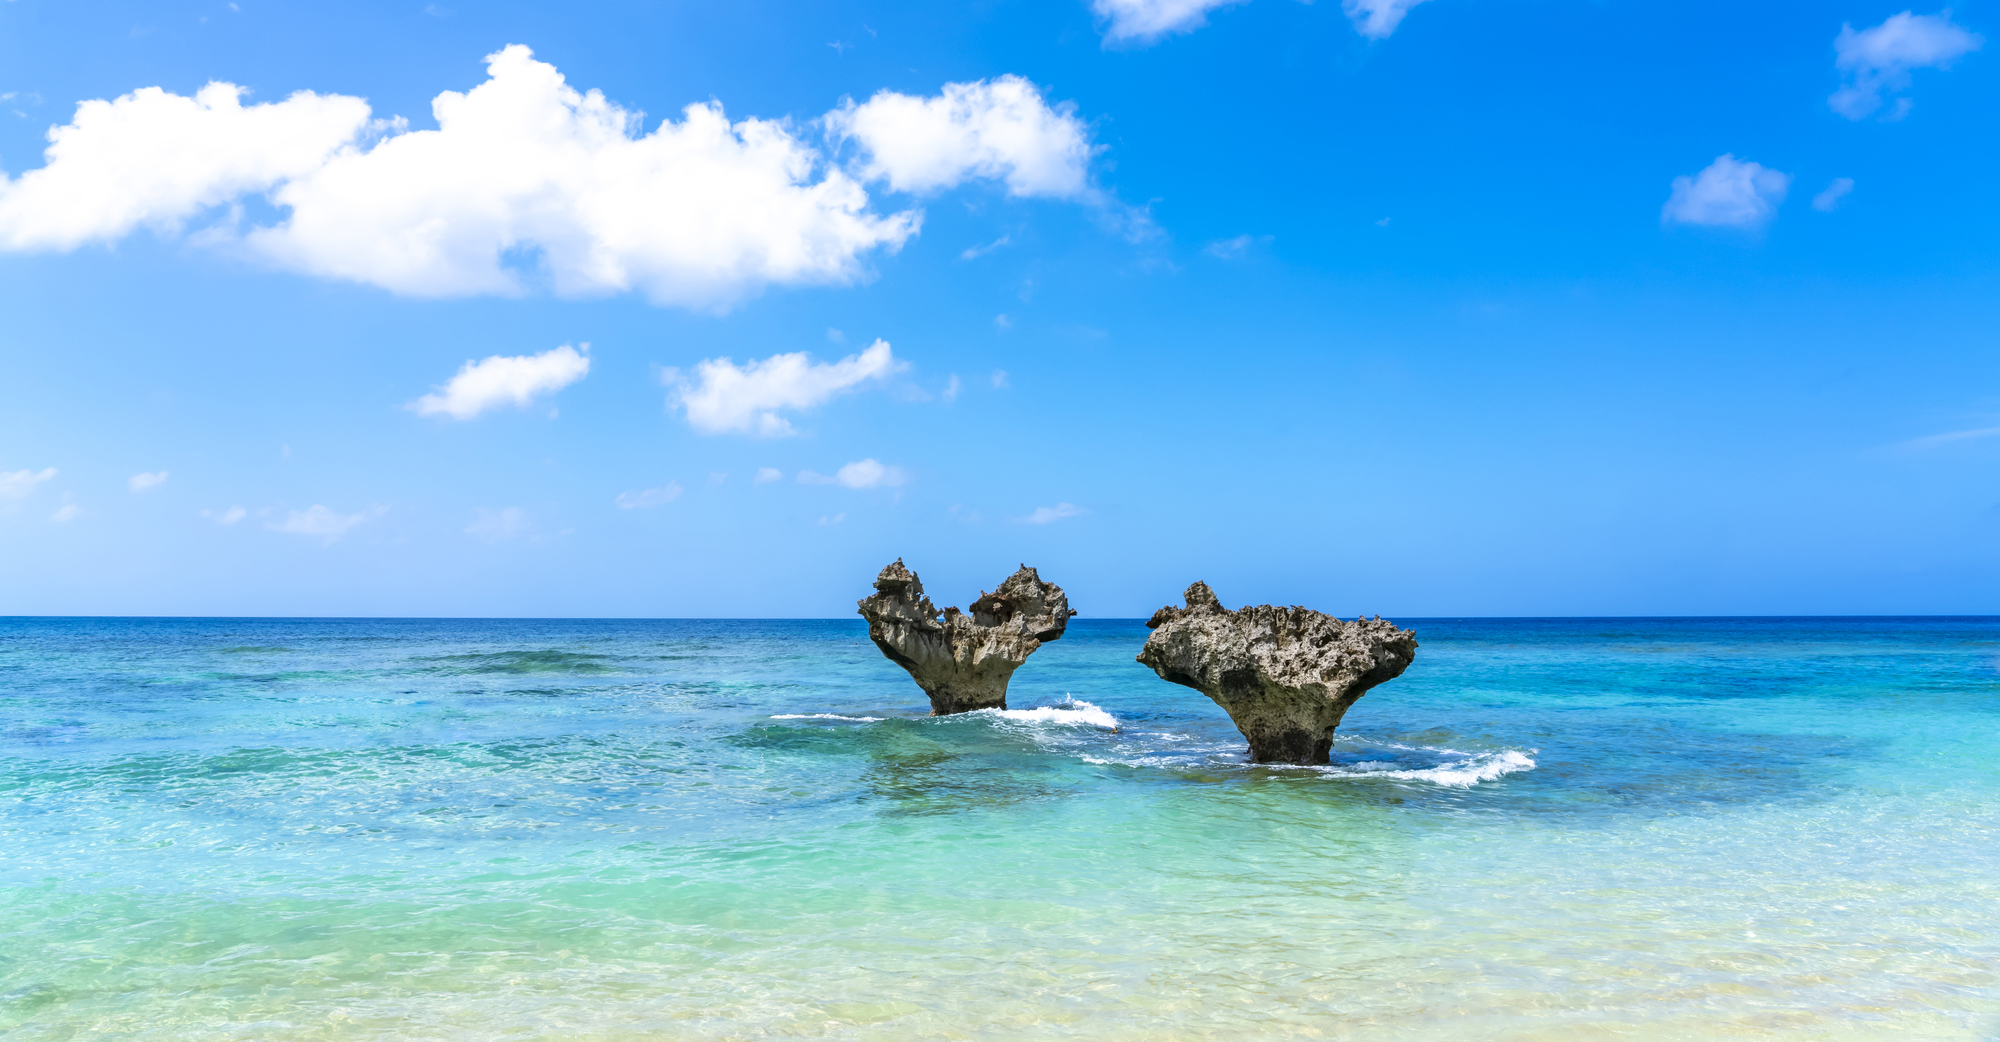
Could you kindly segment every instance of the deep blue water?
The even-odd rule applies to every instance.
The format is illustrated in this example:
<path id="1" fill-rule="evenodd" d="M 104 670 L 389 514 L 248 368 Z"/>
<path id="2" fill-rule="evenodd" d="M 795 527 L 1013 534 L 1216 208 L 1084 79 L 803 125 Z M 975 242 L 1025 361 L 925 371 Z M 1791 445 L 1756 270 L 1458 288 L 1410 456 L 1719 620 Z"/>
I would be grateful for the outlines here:
<path id="1" fill-rule="evenodd" d="M 1328 769 L 1252 767 L 1226 715 L 1131 661 L 1146 633 L 1138 620 L 1080 620 L 1015 674 L 1009 711 L 930 720 L 922 693 L 848 621 L 0 619 L 0 1033 L 13 1038 L 931 1038 L 1996 1038 L 2000 1026 L 2000 618 L 1760 619 L 1403 620 L 1423 642 L 1414 667 L 1356 704 Z"/>

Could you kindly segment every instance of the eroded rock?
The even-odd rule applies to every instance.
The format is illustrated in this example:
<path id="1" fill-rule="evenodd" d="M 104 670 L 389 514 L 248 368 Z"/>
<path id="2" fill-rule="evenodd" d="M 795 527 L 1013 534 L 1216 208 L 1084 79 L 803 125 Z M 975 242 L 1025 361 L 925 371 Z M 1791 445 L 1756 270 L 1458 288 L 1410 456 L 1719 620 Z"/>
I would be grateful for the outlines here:
<path id="1" fill-rule="evenodd" d="M 1248 741 L 1253 762 L 1327 764 L 1334 732 L 1347 709 L 1372 687 L 1399 676 L 1412 662 L 1418 645 L 1414 633 L 1379 618 L 1348 621 L 1300 607 L 1253 606 L 1234 611 L 1223 608 L 1206 583 L 1196 582 L 1185 591 L 1185 608 L 1163 607 L 1146 623 L 1152 631 L 1137 658 L 1164 679 L 1200 690 L 1227 711 Z"/>
<path id="2" fill-rule="evenodd" d="M 920 579 L 898 559 L 880 572 L 874 583 L 876 593 L 857 602 L 859 614 L 868 620 L 870 638 L 887 657 L 906 669 L 930 698 L 933 716 L 1006 706 L 1006 688 L 1013 672 L 1043 643 L 1059 639 L 1074 614 L 1059 586 L 1040 580 L 1036 570 L 1024 565 L 991 593 L 983 593 L 972 603 L 969 617 L 954 606 L 939 612 L 924 592 Z"/>

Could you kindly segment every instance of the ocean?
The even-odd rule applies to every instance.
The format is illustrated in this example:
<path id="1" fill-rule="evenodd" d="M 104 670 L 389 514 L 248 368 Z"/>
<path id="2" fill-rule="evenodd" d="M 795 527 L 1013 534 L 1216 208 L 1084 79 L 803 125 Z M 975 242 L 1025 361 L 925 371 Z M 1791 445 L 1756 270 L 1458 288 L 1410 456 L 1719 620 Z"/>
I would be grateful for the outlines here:
<path id="1" fill-rule="evenodd" d="M 1009 710 L 930 719 L 922 692 L 869 643 L 861 621 L 0 619 L 0 1034 L 12 1042 L 101 1038 L 178 1040 L 547 1039 L 1993 1039 L 2000 1036 L 2000 618 L 1754 619 L 1405 620 L 1423 644 L 1410 670 L 1355 704 L 1326 768 L 1254 766 L 1219 708 L 1132 661 L 1146 632 L 1138 620 L 1077 620 L 1014 675 Z"/>

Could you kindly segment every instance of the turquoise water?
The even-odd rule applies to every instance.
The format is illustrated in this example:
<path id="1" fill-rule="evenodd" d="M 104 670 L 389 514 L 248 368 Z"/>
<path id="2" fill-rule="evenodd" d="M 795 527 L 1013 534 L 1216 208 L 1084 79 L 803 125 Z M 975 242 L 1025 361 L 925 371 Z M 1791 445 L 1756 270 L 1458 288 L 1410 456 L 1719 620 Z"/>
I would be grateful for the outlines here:
<path id="1" fill-rule="evenodd" d="M 924 697 L 850 622 L 151 620 L 0 620 L 0 1033 L 10 1039 L 958 1038 L 1221 1039 L 1994 1039 L 2000 1020 L 2000 620 L 1410 620 L 1423 642 L 1415 666 L 1350 711 L 1329 769 L 1254 767 L 1219 709 L 1131 662 L 1146 632 L 1138 622 L 1080 620 L 1016 674 L 1009 711 L 927 720 Z"/>

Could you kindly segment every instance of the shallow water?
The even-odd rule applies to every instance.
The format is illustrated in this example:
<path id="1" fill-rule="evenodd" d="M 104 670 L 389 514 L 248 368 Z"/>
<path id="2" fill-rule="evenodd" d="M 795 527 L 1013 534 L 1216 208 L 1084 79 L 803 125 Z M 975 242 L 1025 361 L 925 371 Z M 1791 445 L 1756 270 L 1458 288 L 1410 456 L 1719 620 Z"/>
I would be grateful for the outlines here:
<path id="1" fill-rule="evenodd" d="M 1008 710 L 929 720 L 921 693 L 848 622 L 149 620 L 0 620 L 0 1032 L 10 1039 L 868 1038 L 1994 1039 L 2000 1029 L 2000 620 L 1426 620 L 1416 665 L 1350 711 L 1327 769 L 1254 767 L 1219 709 L 1131 662 L 1145 631 L 1138 622 L 1079 620 L 1017 673 Z"/>

